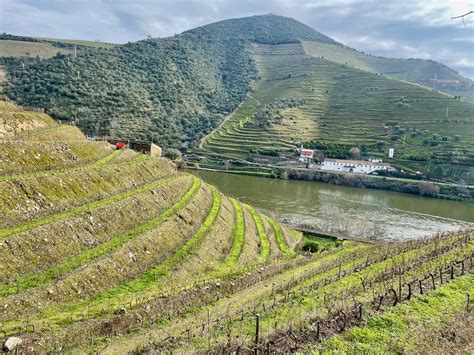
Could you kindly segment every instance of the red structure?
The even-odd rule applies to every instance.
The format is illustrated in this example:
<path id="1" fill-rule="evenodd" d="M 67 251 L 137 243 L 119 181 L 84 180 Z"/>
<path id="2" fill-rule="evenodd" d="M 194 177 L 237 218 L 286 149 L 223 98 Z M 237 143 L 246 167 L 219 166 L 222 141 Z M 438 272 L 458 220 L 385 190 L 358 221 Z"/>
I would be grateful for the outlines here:
<path id="1" fill-rule="evenodd" d="M 126 143 L 122 142 L 120 142 L 120 141 L 116 143 L 117 150 L 118 149 L 122 149 L 126 147 Z"/>

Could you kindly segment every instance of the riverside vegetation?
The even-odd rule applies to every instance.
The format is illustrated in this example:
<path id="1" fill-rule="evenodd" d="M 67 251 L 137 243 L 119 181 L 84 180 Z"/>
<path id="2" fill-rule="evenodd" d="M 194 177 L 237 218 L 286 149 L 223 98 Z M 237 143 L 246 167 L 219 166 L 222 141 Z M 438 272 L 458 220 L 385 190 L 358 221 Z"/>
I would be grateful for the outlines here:
<path id="1" fill-rule="evenodd" d="M 253 208 L 222 194 L 214 187 L 191 175 L 177 171 L 171 161 L 141 155 L 128 150 L 116 150 L 106 143 L 88 142 L 76 127 L 57 124 L 45 114 L 22 109 L 8 102 L 0 101 L 0 128 L 2 133 L 0 156 L 0 282 L 1 336 L 19 352 L 96 352 L 111 353 L 163 351 L 172 352 L 298 352 L 321 351 L 360 352 L 371 350 L 379 352 L 424 352 L 439 347 L 446 351 L 472 351 L 472 319 L 474 231 L 466 230 L 403 243 L 372 244 L 316 238 L 291 230 Z"/>

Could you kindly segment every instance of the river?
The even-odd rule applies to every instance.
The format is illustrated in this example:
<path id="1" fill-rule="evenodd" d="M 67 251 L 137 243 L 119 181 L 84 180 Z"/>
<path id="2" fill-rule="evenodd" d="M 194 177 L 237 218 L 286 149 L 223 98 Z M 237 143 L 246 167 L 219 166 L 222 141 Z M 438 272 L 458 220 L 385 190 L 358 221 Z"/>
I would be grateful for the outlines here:
<path id="1" fill-rule="evenodd" d="M 474 225 L 474 204 L 426 198 L 418 196 L 388 191 L 347 187 L 314 182 L 274 179 L 206 171 L 191 170 L 205 181 L 218 187 L 223 193 L 253 205 L 263 212 L 270 214 L 282 222 L 292 225 L 302 225 L 310 228 L 356 238 L 366 238 L 378 240 L 405 240 L 463 228 Z"/>

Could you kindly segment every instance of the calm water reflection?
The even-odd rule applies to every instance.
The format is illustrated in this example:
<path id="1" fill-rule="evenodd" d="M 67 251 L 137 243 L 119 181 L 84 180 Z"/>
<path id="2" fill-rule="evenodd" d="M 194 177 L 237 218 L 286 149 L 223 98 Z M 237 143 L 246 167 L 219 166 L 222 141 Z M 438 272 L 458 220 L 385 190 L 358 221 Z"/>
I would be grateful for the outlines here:
<path id="1" fill-rule="evenodd" d="M 372 234 L 385 239 L 407 239 L 465 227 L 474 224 L 474 204 L 425 198 L 417 196 L 380 190 L 362 189 L 311 182 L 271 179 L 204 171 L 190 171 L 206 181 L 219 187 L 224 193 L 256 206 L 262 211 L 275 215 L 278 219 L 295 224 L 305 224 L 324 230 L 338 228 L 346 233 L 361 234 Z"/>

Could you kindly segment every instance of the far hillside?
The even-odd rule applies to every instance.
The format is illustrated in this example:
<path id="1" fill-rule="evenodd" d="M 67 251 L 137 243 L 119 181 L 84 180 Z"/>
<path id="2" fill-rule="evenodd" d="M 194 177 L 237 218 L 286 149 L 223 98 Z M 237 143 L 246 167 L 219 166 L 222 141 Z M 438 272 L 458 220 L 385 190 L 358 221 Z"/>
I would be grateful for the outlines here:
<path id="1" fill-rule="evenodd" d="M 17 36 L 4 33 L 0 35 L 0 57 L 12 57 L 21 59 L 34 58 L 47 59 L 59 55 L 73 55 L 75 45 L 77 50 L 89 48 L 111 48 L 115 45 L 96 41 L 73 40 L 37 37 Z"/>
<path id="2" fill-rule="evenodd" d="M 430 178 L 473 182 L 472 167 L 474 163 L 474 105 L 460 100 L 450 95 L 433 91 L 425 87 L 388 78 L 379 74 L 335 62 L 323 57 L 308 56 L 300 44 L 265 45 L 254 44 L 252 48 L 259 75 L 246 99 L 219 129 L 204 139 L 199 149 L 194 151 L 200 157 L 196 162 L 199 166 L 224 170 L 257 171 L 271 175 L 276 170 L 271 167 L 255 167 L 241 162 L 257 163 L 261 165 L 284 165 L 296 160 L 295 148 L 301 145 L 322 150 L 327 158 L 351 158 L 350 149 L 357 146 L 363 158 L 381 159 L 391 163 L 399 169 L 413 174 L 419 170 Z M 388 159 L 388 148 L 395 148 L 395 159 Z"/>
<path id="3" fill-rule="evenodd" d="M 313 56 L 322 57 L 335 62 L 348 65 L 356 68 L 382 74 L 395 79 L 420 84 L 433 89 L 450 93 L 455 96 L 461 96 L 461 99 L 474 102 L 474 92 L 473 81 L 461 75 L 457 72 L 442 64 L 431 60 L 386 58 L 378 56 L 369 55 L 341 45 L 304 41 L 303 46 L 306 53 Z"/>

